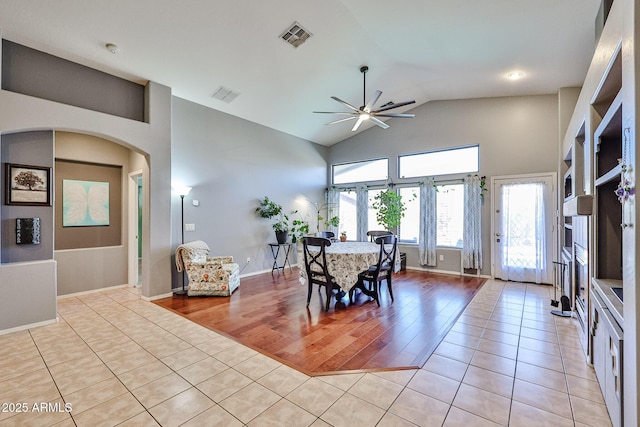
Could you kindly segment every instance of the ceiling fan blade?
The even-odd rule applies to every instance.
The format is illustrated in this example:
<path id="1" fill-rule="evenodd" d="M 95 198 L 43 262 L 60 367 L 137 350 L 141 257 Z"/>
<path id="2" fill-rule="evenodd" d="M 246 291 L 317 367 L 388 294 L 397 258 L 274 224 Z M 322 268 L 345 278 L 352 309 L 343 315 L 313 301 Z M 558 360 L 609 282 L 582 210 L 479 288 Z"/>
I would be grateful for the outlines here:
<path id="1" fill-rule="evenodd" d="M 399 103 L 394 103 L 380 108 L 372 112 L 374 113 L 378 113 L 384 111 L 385 111 L 396 108 L 415 103 L 415 100 L 410 100 L 412 101 L 407 101 Z"/>
<path id="2" fill-rule="evenodd" d="M 364 115 L 359 115 L 358 118 L 357 122 L 356 122 L 351 131 L 353 132 L 357 131 L 359 127 L 366 119 Z"/>
<path id="3" fill-rule="evenodd" d="M 375 104 L 378 100 L 382 93 L 381 91 L 377 90 L 376 91 L 364 108 L 365 113 L 366 112 L 371 112 L 371 110 Z"/>
<path id="4" fill-rule="evenodd" d="M 340 103 L 341 103 L 347 107 L 357 112 L 360 111 L 359 109 L 348 103 L 334 96 L 331 97 L 331 98 Z"/>
<path id="5" fill-rule="evenodd" d="M 326 124 L 329 125 L 330 125 L 339 123 L 347 121 L 356 119 L 356 117 L 354 114 L 353 116 L 337 120 L 333 121 L 329 123 Z"/>
<path id="6" fill-rule="evenodd" d="M 336 112 L 318 111 L 313 111 L 313 113 L 328 114 L 346 115 L 356 115 L 352 112 Z"/>
<path id="7" fill-rule="evenodd" d="M 415 114 L 405 114 L 395 113 L 381 114 L 377 114 L 376 112 L 375 116 L 378 117 L 400 118 L 414 118 L 415 116 Z"/>
<path id="8" fill-rule="evenodd" d="M 372 116 L 368 119 L 370 120 L 377 125 L 382 128 L 385 129 L 389 128 L 389 125 L 388 125 L 382 121 Z"/>

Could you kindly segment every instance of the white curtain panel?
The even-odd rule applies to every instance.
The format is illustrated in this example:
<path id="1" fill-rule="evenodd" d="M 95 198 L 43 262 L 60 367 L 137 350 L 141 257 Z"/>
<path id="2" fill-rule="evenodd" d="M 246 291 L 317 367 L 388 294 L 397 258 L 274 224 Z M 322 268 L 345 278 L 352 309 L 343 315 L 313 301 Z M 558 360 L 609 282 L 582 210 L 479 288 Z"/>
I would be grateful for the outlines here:
<path id="1" fill-rule="evenodd" d="M 436 188 L 433 178 L 428 178 L 421 183 L 420 188 L 420 224 L 419 247 L 419 252 L 420 264 L 428 266 L 436 266 L 436 248 L 437 228 L 436 205 Z"/>
<path id="2" fill-rule="evenodd" d="M 330 219 L 336 216 L 340 217 L 339 216 L 339 200 L 340 196 L 340 192 L 332 188 L 328 190 L 327 197 L 327 219 Z M 333 232 L 337 237 L 339 234 L 339 227 L 329 226 L 327 230 Z"/>
<path id="3" fill-rule="evenodd" d="M 357 200 L 356 204 L 357 206 L 357 241 L 367 241 L 368 237 L 367 235 L 368 227 L 368 191 L 366 186 L 359 186 L 356 188 Z"/>
<path id="4" fill-rule="evenodd" d="M 481 226 L 482 194 L 479 176 L 469 176 L 464 179 L 464 212 L 463 247 L 462 254 L 463 268 L 480 270 L 482 267 L 482 251 Z"/>
<path id="5" fill-rule="evenodd" d="M 549 275 L 546 257 L 546 232 L 548 219 L 545 217 L 544 200 L 546 189 L 545 182 L 532 182 L 530 183 L 515 183 L 511 185 L 503 185 L 501 193 L 502 199 L 501 207 L 502 229 L 499 251 L 499 255 L 502 266 L 502 279 L 516 281 L 542 283 Z"/>

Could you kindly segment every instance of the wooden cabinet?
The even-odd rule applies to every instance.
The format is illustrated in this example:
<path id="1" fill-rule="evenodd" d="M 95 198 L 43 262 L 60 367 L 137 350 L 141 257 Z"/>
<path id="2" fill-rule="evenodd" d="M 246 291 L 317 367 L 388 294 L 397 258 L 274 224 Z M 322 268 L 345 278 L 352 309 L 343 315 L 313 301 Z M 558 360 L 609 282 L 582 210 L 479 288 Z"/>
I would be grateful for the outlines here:
<path id="1" fill-rule="evenodd" d="M 594 265 L 591 283 L 591 317 L 590 321 L 591 349 L 591 358 L 613 425 L 620 427 L 623 423 L 623 382 L 622 378 L 623 340 L 624 321 L 623 316 L 623 303 L 614 295 L 613 288 L 623 289 L 623 231 L 625 226 L 623 216 L 623 200 L 619 200 L 616 192 L 626 171 L 626 147 L 623 128 L 622 48 L 620 44 L 615 51 L 591 105 L 596 126 L 593 136 L 594 213 L 593 224 Z"/>
<path id="2" fill-rule="evenodd" d="M 601 296 L 600 289 L 594 288 L 592 292 L 592 325 L 591 329 L 592 347 L 592 360 L 595 372 L 614 427 L 622 426 L 623 400 L 622 364 L 623 360 L 623 338 L 622 331 L 614 318 L 605 301 Z"/>

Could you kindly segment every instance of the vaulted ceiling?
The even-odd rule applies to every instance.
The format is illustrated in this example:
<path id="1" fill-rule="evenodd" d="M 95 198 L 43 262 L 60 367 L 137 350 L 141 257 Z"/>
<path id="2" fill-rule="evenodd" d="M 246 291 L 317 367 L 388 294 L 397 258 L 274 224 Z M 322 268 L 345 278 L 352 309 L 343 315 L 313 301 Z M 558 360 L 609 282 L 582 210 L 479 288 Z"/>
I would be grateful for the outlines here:
<path id="1" fill-rule="evenodd" d="M 353 121 L 327 126 L 336 117 L 312 113 L 316 111 L 349 111 L 330 97 L 335 96 L 358 107 L 378 89 L 383 92 L 378 105 L 415 99 L 416 104 L 392 110 L 399 113 L 432 100 L 556 93 L 560 87 L 581 86 L 594 48 L 594 24 L 600 0 L 399 0 L 395 1 L 367 0 L 266 0 L 101 0 L 0 0 L 0 27 L 3 38 L 138 82 L 150 80 L 171 87 L 174 95 L 320 144 L 331 145 L 352 136 Z M 296 21 L 313 35 L 296 49 L 279 37 Z M 230 103 L 211 97 L 220 86 L 240 94 Z M 363 95 L 362 65 L 368 65 L 367 93 Z M 506 74 L 515 70 L 524 74 L 520 80 L 509 80 Z M 389 119 L 387 125 L 397 126 L 411 119 Z M 104 48 L 108 42 L 119 46 L 116 55 Z M 358 131 L 373 126 L 366 122 Z"/>

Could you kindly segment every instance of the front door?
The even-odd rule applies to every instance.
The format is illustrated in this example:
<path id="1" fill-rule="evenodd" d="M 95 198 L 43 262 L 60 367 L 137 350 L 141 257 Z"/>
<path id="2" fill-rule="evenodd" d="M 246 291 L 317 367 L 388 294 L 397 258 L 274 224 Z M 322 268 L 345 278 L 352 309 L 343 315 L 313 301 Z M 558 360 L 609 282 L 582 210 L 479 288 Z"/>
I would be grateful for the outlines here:
<path id="1" fill-rule="evenodd" d="M 545 283 L 553 283 L 553 262 L 555 254 L 555 179 L 553 174 L 506 178 L 493 178 L 493 185 L 494 238 L 493 255 L 494 276 L 499 279 L 522 282 Z"/>

